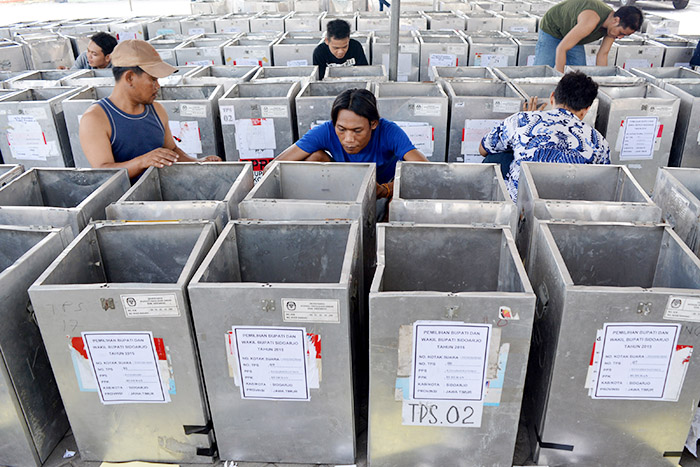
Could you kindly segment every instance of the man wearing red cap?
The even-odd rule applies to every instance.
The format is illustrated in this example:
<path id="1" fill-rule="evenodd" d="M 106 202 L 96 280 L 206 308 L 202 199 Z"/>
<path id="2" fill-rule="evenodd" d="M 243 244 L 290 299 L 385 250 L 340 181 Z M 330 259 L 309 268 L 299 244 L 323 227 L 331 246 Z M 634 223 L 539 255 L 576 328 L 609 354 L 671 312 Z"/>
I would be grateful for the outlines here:
<path id="1" fill-rule="evenodd" d="M 111 56 L 115 85 L 112 94 L 93 105 L 84 113 L 80 123 L 80 140 L 82 148 L 92 167 L 101 168 L 126 168 L 131 178 L 138 177 L 147 167 L 164 167 L 179 161 L 191 162 L 195 161 L 177 146 L 169 128 L 168 117 L 164 107 L 155 101 L 160 86 L 157 79 L 172 75 L 176 68 L 164 62 L 154 48 L 143 40 L 126 40 L 116 45 Z M 203 161 L 221 161 L 218 156 L 207 156 Z"/>

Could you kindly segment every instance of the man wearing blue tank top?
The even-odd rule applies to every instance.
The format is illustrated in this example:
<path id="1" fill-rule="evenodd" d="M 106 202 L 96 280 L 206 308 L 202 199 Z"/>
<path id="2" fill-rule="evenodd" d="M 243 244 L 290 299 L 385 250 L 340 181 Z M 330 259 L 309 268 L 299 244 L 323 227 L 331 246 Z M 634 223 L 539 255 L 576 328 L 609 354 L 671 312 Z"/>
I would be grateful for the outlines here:
<path id="1" fill-rule="evenodd" d="M 407 135 L 396 123 L 379 117 L 375 96 L 367 89 L 350 89 L 343 92 L 335 99 L 331 111 L 331 120 L 311 129 L 299 140 L 280 154 L 276 160 L 331 162 L 365 162 L 376 163 L 377 191 L 377 198 L 391 198 L 393 190 L 393 181 L 396 165 L 399 160 L 428 162 L 426 158 L 411 142 Z"/>
<path id="2" fill-rule="evenodd" d="M 115 84 L 112 94 L 93 105 L 84 113 L 80 123 L 80 140 L 82 148 L 92 168 L 127 168 L 130 178 L 134 179 L 149 167 L 162 167 L 171 165 L 176 162 L 192 162 L 197 161 L 178 148 L 169 128 L 168 117 L 164 107 L 155 101 L 159 88 L 158 78 L 164 78 L 175 72 L 176 68 L 162 61 L 156 50 L 147 42 L 140 40 L 127 40 L 117 44 L 112 53 L 112 61 Z M 219 156 L 208 156 L 202 161 L 220 161 Z"/>

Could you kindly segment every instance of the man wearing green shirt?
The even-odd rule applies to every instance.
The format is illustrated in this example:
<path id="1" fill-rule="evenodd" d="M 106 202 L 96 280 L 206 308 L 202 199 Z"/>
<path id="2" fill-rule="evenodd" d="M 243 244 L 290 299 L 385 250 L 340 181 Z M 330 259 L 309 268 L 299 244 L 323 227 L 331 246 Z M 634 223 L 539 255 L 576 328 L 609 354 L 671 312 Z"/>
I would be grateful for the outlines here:
<path id="1" fill-rule="evenodd" d="M 596 56 L 596 65 L 606 67 L 608 54 L 614 40 L 630 35 L 639 30 L 643 22 L 643 13 L 635 6 L 624 6 L 615 11 L 600 0 L 564 0 L 549 9 L 540 21 L 538 41 L 536 45 L 535 65 L 550 65 L 563 72 L 566 64 L 578 66 L 586 64 L 584 45 L 604 38 Z"/>

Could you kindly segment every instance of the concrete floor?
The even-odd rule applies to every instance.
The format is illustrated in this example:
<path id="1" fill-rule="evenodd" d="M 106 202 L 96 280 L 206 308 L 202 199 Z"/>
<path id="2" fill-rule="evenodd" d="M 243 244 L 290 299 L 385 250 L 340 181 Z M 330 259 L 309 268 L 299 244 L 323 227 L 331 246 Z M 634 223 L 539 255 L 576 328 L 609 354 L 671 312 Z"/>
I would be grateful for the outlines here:
<path id="1" fill-rule="evenodd" d="M 10 24 L 21 21 L 108 17 L 122 17 L 140 15 L 189 14 L 191 3 L 187 0 L 132 0 L 131 10 L 127 0 L 115 1 L 86 0 L 80 1 L 70 0 L 66 3 L 56 3 L 52 1 L 42 1 L 10 3 L 0 0 L 2 12 L 1 24 Z M 691 0 L 690 6 L 682 10 L 675 10 L 670 2 L 641 1 L 636 4 L 645 11 L 669 18 L 681 21 L 679 34 L 700 34 L 700 0 Z M 98 467 L 99 463 L 83 461 L 80 457 L 73 436 L 69 433 L 53 453 L 45 465 L 49 467 Z M 515 457 L 516 465 L 535 465 L 529 457 L 526 434 L 520 433 Z M 366 432 L 360 434 L 358 442 L 358 458 L 355 467 L 366 467 Z M 300 467 L 300 464 L 236 463 L 240 467 Z M 687 467 L 700 467 L 700 461 L 694 458 L 686 451 L 681 459 L 680 465 Z M 67 450 L 76 452 L 73 457 L 63 458 Z M 218 461 L 215 466 L 224 466 L 223 461 Z M 227 467 L 232 467 L 230 462 Z"/>

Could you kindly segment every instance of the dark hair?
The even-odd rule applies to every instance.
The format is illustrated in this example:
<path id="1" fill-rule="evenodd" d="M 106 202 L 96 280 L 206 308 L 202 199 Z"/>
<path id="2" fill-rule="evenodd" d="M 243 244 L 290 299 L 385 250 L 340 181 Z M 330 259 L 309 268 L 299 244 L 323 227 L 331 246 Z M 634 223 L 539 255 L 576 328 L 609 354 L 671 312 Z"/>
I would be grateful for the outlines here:
<path id="1" fill-rule="evenodd" d="M 580 71 L 574 71 L 566 74 L 561 78 L 554 92 L 554 98 L 557 104 L 565 106 L 574 111 L 578 111 L 590 107 L 597 96 L 598 89 L 598 85 L 591 77 Z"/>
<path id="2" fill-rule="evenodd" d="M 349 110 L 360 116 L 366 118 L 371 123 L 380 119 L 377 108 L 375 96 L 368 90 L 355 88 L 343 91 L 335 100 L 332 106 L 331 117 L 334 126 L 337 120 L 338 115 L 341 110 Z"/>
<path id="3" fill-rule="evenodd" d="M 128 71 L 133 71 L 135 74 L 140 75 L 145 72 L 141 68 L 137 66 L 131 67 L 113 67 L 112 70 L 115 82 L 118 82 L 124 74 Z"/>
<path id="4" fill-rule="evenodd" d="M 334 38 L 337 39 L 342 39 L 349 38 L 350 34 L 350 25 L 347 21 L 340 19 L 336 19 L 331 21 L 327 25 L 327 33 L 326 35 L 328 39 Z"/>
<path id="5" fill-rule="evenodd" d="M 113 50 L 116 46 L 118 42 L 113 36 L 107 33 L 103 32 L 99 32 L 91 36 L 90 40 L 99 46 L 104 54 L 107 55 L 111 54 Z"/>
<path id="6" fill-rule="evenodd" d="M 622 6 L 614 13 L 614 17 L 619 17 L 619 25 L 625 29 L 629 28 L 635 31 L 639 31 L 642 25 L 644 19 L 642 11 L 638 8 L 634 6 Z"/>

